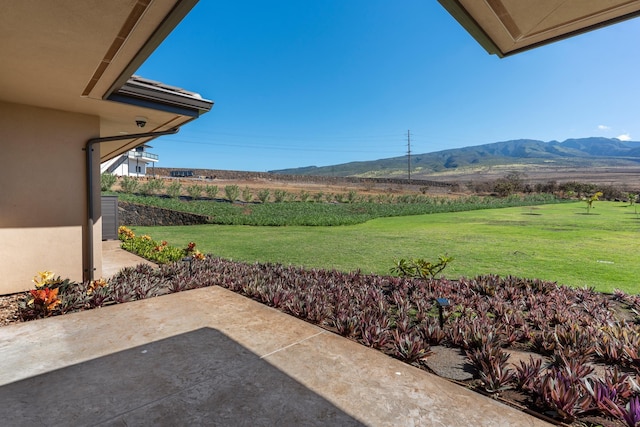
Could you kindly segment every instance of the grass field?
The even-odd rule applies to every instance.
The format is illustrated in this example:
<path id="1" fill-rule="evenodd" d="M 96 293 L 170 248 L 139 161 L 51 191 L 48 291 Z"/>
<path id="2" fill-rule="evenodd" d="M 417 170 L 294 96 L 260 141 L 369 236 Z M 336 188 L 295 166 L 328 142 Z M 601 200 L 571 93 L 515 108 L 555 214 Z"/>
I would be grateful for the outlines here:
<path id="1" fill-rule="evenodd" d="M 633 208 L 622 203 L 600 201 L 588 215 L 584 202 L 498 209 L 374 219 L 363 224 L 331 227 L 307 227 L 301 226 L 267 227 L 212 225 L 173 227 L 132 227 L 137 234 L 148 234 L 157 240 L 167 240 L 171 245 L 184 246 L 190 241 L 195 241 L 201 251 L 232 260 L 269 262 L 347 271 L 360 269 L 364 273 L 387 274 L 395 258 L 424 258 L 435 261 L 439 255 L 446 253 L 455 258 L 443 274 L 452 279 L 462 276 L 472 277 L 483 273 L 545 279 L 572 286 L 592 286 L 601 291 L 610 292 L 616 287 L 632 294 L 639 292 L 640 265 L 638 261 L 640 218 Z"/>

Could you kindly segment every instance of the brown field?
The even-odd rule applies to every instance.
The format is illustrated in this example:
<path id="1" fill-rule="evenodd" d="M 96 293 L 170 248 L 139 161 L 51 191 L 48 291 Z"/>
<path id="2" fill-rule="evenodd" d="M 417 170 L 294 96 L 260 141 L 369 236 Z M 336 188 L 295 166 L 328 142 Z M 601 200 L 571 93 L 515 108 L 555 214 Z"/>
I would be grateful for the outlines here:
<path id="1" fill-rule="evenodd" d="M 541 165 L 523 164 L 513 164 L 484 167 L 459 169 L 432 174 L 419 175 L 422 178 L 437 181 L 456 182 L 460 183 L 492 181 L 512 172 L 517 172 L 523 174 L 523 182 L 533 184 L 554 181 L 560 183 L 574 181 L 602 185 L 609 185 L 631 190 L 640 188 L 640 166 L 607 166 L 583 168 L 573 168 Z"/>
<path id="2" fill-rule="evenodd" d="M 424 193 L 442 196 L 458 194 L 445 187 L 426 186 L 424 182 L 414 181 L 410 183 L 399 180 L 392 182 L 376 182 L 369 180 L 359 180 L 362 182 L 354 182 L 348 179 L 317 177 L 299 177 L 288 175 L 283 175 L 247 172 L 212 170 L 195 170 L 195 176 L 188 178 L 175 178 L 169 177 L 168 170 L 156 168 L 156 178 L 165 180 L 165 188 L 170 182 L 177 181 L 182 184 L 182 194 L 187 196 L 186 187 L 193 185 L 207 186 L 212 185 L 218 186 L 220 196 L 224 196 L 224 187 L 228 185 L 237 185 L 241 190 L 247 187 L 255 194 L 260 190 L 267 189 L 272 193 L 276 190 L 283 190 L 293 194 L 298 194 L 305 191 L 313 195 L 318 193 L 329 194 L 347 193 L 353 191 L 366 196 L 370 195 L 391 194 L 396 195 Z M 144 182 L 152 177 L 142 178 Z M 113 187 L 118 190 L 118 183 Z"/>
<path id="3" fill-rule="evenodd" d="M 352 190 L 363 196 L 386 194 L 400 195 L 421 193 L 432 195 L 453 197 L 472 193 L 472 183 L 489 182 L 501 178 L 510 173 L 517 172 L 521 174 L 523 182 L 529 184 L 546 183 L 552 181 L 559 183 L 575 181 L 583 183 L 611 186 L 630 192 L 640 192 L 640 166 L 636 167 L 630 166 L 577 168 L 524 164 L 513 164 L 485 167 L 467 168 L 437 173 L 425 174 L 418 172 L 413 174 L 410 182 L 402 177 L 384 182 L 366 179 L 355 179 L 335 177 L 316 177 L 235 171 L 194 169 L 194 178 L 169 178 L 170 168 L 155 168 L 156 178 L 166 180 L 165 186 L 172 181 L 179 181 L 182 185 L 182 194 L 187 196 L 186 187 L 193 185 L 217 185 L 220 197 L 224 196 L 224 187 L 228 185 L 237 185 L 241 190 L 248 187 L 254 195 L 262 189 L 269 189 L 273 195 L 274 190 L 283 190 L 291 194 L 298 194 L 304 191 L 312 194 L 345 194 Z M 432 182 L 459 184 L 453 188 L 434 186 Z"/>

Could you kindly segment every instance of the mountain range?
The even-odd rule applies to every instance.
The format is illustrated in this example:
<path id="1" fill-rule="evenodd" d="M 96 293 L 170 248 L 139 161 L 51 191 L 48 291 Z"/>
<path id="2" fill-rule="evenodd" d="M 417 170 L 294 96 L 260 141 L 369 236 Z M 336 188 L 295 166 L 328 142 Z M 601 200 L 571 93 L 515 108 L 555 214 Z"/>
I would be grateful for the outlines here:
<path id="1" fill-rule="evenodd" d="M 640 167 L 640 141 L 623 141 L 616 138 L 590 137 L 588 138 L 568 139 L 562 142 L 554 141 L 547 142 L 528 139 L 514 140 L 420 154 L 412 154 L 411 159 L 411 175 L 416 178 L 425 177 L 462 169 L 469 170 L 500 166 L 507 167 L 511 165 L 525 165 L 530 168 L 536 165 L 558 168 L 621 167 Z M 320 167 L 313 166 L 269 171 L 278 174 L 329 176 L 392 177 L 406 175 L 408 171 L 408 157 L 404 156 L 368 161 L 360 161 Z"/>

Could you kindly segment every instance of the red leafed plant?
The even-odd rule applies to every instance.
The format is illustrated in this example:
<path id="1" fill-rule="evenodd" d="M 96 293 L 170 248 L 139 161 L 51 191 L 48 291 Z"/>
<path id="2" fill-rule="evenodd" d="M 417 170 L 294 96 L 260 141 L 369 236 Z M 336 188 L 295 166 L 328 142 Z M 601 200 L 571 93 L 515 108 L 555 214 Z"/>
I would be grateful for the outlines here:
<path id="1" fill-rule="evenodd" d="M 51 315 L 53 311 L 61 302 L 61 301 L 58 297 L 59 288 L 48 288 L 43 288 L 30 290 L 30 294 L 32 298 L 28 301 L 27 305 L 34 308 L 38 312 L 42 313 L 45 317 Z"/>

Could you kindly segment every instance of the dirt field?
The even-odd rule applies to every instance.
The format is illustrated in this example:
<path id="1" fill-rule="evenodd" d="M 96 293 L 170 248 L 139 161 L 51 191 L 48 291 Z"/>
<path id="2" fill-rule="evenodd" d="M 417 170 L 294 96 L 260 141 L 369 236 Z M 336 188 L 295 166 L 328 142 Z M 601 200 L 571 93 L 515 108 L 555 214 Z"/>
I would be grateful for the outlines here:
<path id="1" fill-rule="evenodd" d="M 584 168 L 565 168 L 553 166 L 537 165 L 501 165 L 472 169 L 461 169 L 420 176 L 431 180 L 464 183 L 472 181 L 479 182 L 491 181 L 502 177 L 511 172 L 517 172 L 523 174 L 523 182 L 533 184 L 554 181 L 560 183 L 574 181 L 585 183 L 614 186 L 629 189 L 640 189 L 640 167 L 612 167 L 608 166 Z"/>
<path id="2" fill-rule="evenodd" d="M 224 194 L 224 187 L 228 185 L 237 185 L 241 190 L 247 187 L 255 194 L 262 189 L 269 189 L 273 195 L 274 190 L 284 190 L 295 195 L 305 191 L 312 195 L 317 193 L 330 194 L 347 193 L 352 190 L 363 196 L 386 194 L 423 194 L 454 197 L 471 193 L 470 183 L 486 182 L 493 181 L 515 171 L 522 174 L 522 181 L 532 185 L 554 181 L 561 183 L 573 181 L 584 183 L 618 187 L 623 191 L 640 192 L 640 166 L 575 168 L 539 165 L 515 164 L 484 167 L 459 169 L 437 173 L 412 175 L 413 180 L 399 179 L 390 179 L 388 183 L 374 180 L 333 177 L 318 177 L 283 175 L 263 173 L 216 170 L 194 170 L 194 178 L 169 178 L 170 169 L 156 168 L 156 177 L 165 180 L 165 187 L 172 181 L 179 181 L 182 185 L 182 194 L 187 196 L 186 187 L 196 184 L 201 186 L 212 185 L 218 186 L 220 196 Z M 454 186 L 437 187 L 434 183 L 458 184 Z"/>
<path id="3" fill-rule="evenodd" d="M 182 184 L 182 194 L 187 195 L 186 187 L 193 185 L 199 185 L 203 187 L 209 185 L 218 187 L 220 196 L 224 196 L 224 188 L 228 185 L 237 185 L 241 191 L 247 187 L 251 190 L 254 195 L 260 190 L 267 189 L 272 193 L 276 190 L 283 190 L 293 194 L 298 194 L 305 191 L 312 195 L 317 193 L 330 194 L 347 193 L 354 190 L 360 195 L 366 196 L 384 194 L 391 194 L 395 195 L 424 193 L 432 195 L 445 196 L 454 196 L 458 194 L 447 187 L 429 186 L 422 182 L 415 181 L 411 183 L 398 182 L 386 183 L 378 183 L 366 180 L 362 182 L 352 182 L 348 180 L 334 179 L 330 182 L 321 177 L 316 181 L 307 179 L 303 181 L 290 180 L 275 174 L 265 177 L 261 174 L 243 173 L 236 172 L 234 177 L 228 177 L 223 174 L 199 175 L 189 178 L 172 178 L 166 175 L 157 174 L 156 177 L 165 181 L 165 188 L 172 182 L 177 181 Z M 111 189 L 119 190 L 119 183 Z M 142 182 L 152 178 L 141 178 Z"/>

